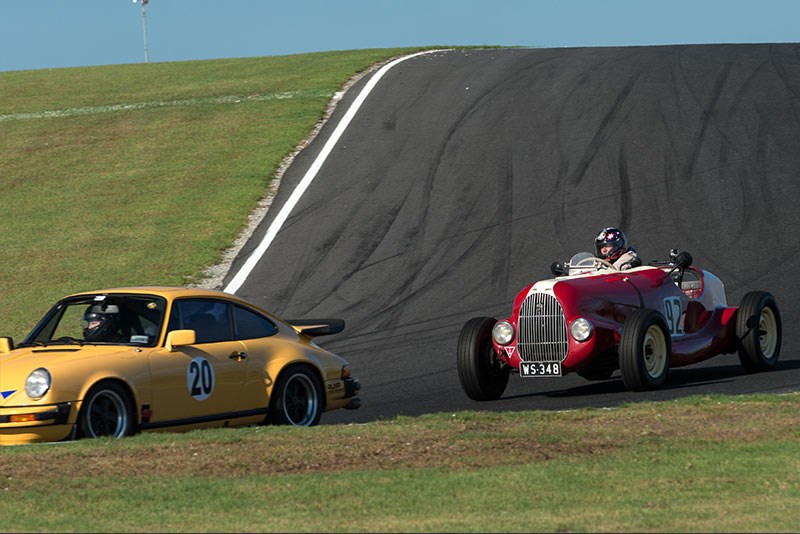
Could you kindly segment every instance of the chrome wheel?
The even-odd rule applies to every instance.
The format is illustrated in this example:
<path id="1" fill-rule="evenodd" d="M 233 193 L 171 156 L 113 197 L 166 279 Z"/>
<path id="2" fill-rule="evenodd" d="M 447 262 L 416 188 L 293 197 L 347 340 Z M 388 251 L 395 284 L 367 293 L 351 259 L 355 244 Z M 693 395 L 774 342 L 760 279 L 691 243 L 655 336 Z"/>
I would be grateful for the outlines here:
<path id="1" fill-rule="evenodd" d="M 265 422 L 278 425 L 313 426 L 319 422 L 322 413 L 325 409 L 325 399 L 319 375 L 311 366 L 303 364 L 294 364 L 283 370 L 280 374 L 271 397 L 268 415 Z"/>
<path id="2" fill-rule="evenodd" d="M 131 413 L 130 404 L 124 391 L 116 384 L 109 383 L 104 385 L 102 384 L 91 389 L 84 402 L 80 424 L 80 436 L 89 438 L 102 437 L 120 438 L 130 434 L 133 424 Z"/>
<path id="3" fill-rule="evenodd" d="M 319 398 L 315 386 L 307 375 L 299 373 L 291 376 L 287 382 L 284 394 L 283 411 L 286 418 L 289 424 L 299 426 L 309 426 L 315 418 L 319 404 Z"/>

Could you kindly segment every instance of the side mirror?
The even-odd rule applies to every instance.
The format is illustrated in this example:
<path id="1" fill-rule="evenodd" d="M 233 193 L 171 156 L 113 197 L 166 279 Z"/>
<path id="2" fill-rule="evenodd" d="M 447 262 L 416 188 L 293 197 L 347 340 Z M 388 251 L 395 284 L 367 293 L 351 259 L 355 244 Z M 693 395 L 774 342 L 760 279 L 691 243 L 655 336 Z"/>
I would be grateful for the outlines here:
<path id="1" fill-rule="evenodd" d="M 691 254 L 687 252 L 681 252 L 674 257 L 670 259 L 672 259 L 674 263 L 673 267 L 668 274 L 671 276 L 675 271 L 679 271 L 679 276 L 673 280 L 679 284 L 682 279 L 685 269 L 691 265 L 693 261 Z"/>
<path id="2" fill-rule="evenodd" d="M 559 276 L 563 276 L 568 274 L 568 273 L 564 265 L 560 262 L 553 262 L 550 267 L 552 275 Z"/>
<path id="3" fill-rule="evenodd" d="M 679 253 L 675 258 L 675 267 L 681 270 L 685 270 L 688 267 L 693 263 L 693 259 L 690 253 L 684 251 Z"/>
<path id="4" fill-rule="evenodd" d="M 6 336 L 0 338 L 0 354 L 6 354 L 14 350 L 13 338 Z"/>
<path id="5" fill-rule="evenodd" d="M 167 334 L 165 346 L 166 349 L 171 352 L 175 351 L 178 347 L 196 344 L 196 336 L 194 330 L 173 330 Z"/>

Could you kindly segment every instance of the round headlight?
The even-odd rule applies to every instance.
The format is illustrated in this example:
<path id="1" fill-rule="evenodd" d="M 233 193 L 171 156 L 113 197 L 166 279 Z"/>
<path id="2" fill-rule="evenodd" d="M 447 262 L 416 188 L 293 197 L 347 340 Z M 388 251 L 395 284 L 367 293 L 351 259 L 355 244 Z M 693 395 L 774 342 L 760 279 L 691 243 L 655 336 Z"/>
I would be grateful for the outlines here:
<path id="1" fill-rule="evenodd" d="M 592 324 L 586 318 L 577 318 L 570 326 L 570 331 L 571 335 L 576 341 L 583 342 L 587 340 L 591 337 L 593 330 Z"/>
<path id="2" fill-rule="evenodd" d="M 51 377 L 49 372 L 44 368 L 39 368 L 30 373 L 26 380 L 25 390 L 27 395 L 32 399 L 36 399 L 40 398 L 46 394 L 50 388 L 51 384 Z"/>
<path id="3" fill-rule="evenodd" d="M 514 328 L 508 321 L 499 321 L 494 326 L 492 330 L 492 337 L 494 341 L 500 345 L 508 345 L 514 338 L 515 333 Z"/>

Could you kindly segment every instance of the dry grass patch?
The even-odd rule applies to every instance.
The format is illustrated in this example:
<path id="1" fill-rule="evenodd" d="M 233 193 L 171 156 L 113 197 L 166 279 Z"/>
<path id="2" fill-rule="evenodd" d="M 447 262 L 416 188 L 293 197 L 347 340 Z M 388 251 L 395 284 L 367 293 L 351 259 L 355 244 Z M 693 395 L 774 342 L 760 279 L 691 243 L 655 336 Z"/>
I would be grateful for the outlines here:
<path id="1" fill-rule="evenodd" d="M 640 404 L 620 409 L 582 410 L 573 412 L 461 413 L 396 419 L 363 425 L 323 426 L 308 429 L 274 427 L 204 430 L 181 434 L 166 433 L 141 435 L 123 440 L 95 440 L 55 445 L 40 445 L 1 449 L 0 480 L 11 481 L 6 490 L 53 477 L 55 464 L 59 478 L 105 477 L 228 477 L 369 471 L 405 468 L 442 468 L 458 470 L 604 456 L 626 449 L 736 443 L 740 444 L 764 441 L 797 441 L 800 436 L 800 414 L 797 395 L 745 402 L 685 401 Z"/>

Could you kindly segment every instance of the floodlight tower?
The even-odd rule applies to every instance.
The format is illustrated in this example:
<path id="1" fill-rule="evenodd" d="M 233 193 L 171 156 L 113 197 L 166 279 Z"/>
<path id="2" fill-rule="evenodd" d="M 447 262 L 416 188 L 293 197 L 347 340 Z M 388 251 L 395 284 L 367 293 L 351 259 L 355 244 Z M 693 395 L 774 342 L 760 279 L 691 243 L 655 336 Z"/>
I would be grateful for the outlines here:
<path id="1" fill-rule="evenodd" d="M 141 2 L 141 9 L 143 30 L 144 46 L 144 60 L 146 64 L 148 61 L 148 56 L 147 33 L 146 11 L 145 6 L 148 4 L 149 0 L 132 0 L 135 5 L 139 1 Z"/>

